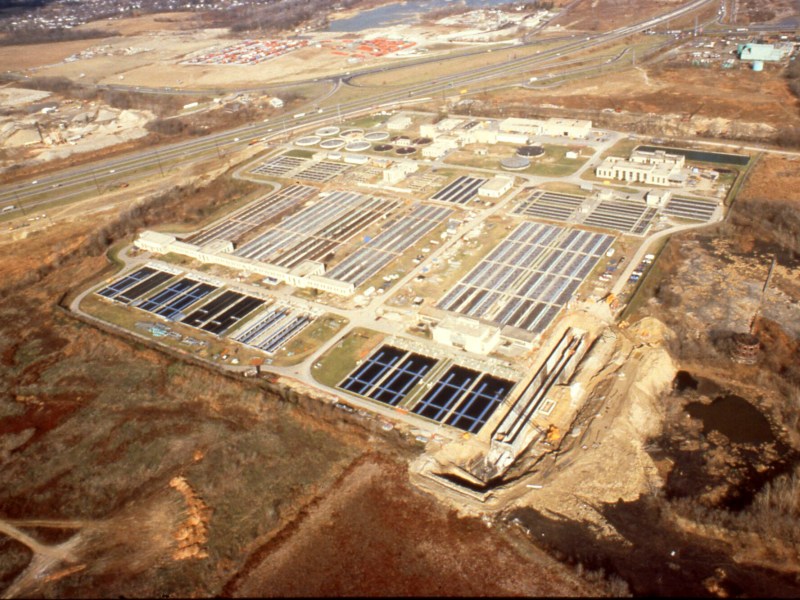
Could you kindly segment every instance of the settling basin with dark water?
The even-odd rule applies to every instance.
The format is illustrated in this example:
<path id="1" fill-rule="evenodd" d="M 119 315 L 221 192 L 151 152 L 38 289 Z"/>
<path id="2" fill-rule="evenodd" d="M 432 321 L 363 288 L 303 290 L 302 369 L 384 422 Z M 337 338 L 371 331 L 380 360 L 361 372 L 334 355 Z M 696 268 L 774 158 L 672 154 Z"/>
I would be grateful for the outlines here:
<path id="1" fill-rule="evenodd" d="M 736 458 L 736 467 L 721 471 L 718 467 L 712 468 L 707 451 L 682 449 L 681 427 L 663 435 L 659 441 L 660 450 L 650 452 L 654 459 L 670 458 L 674 466 L 667 477 L 665 491 L 668 498 L 695 497 L 708 485 L 727 485 L 728 489 L 716 503 L 718 508 L 739 511 L 748 507 L 757 493 L 776 477 L 790 471 L 797 457 L 796 453 L 774 434 L 769 420 L 759 409 L 744 398 L 732 393 L 708 378 L 694 376 L 686 371 L 679 371 L 674 380 L 672 401 L 685 402 L 684 409 L 689 416 L 702 422 L 702 435 L 713 449 L 718 448 Z M 727 441 L 707 437 L 713 432 L 719 432 Z M 701 397 L 712 398 L 711 402 L 701 401 Z"/>
<path id="2" fill-rule="evenodd" d="M 760 412 L 743 398 L 739 396 L 730 394 L 716 398 L 711 404 L 705 404 L 697 401 L 689 403 L 685 409 L 690 417 L 703 420 L 703 431 L 705 435 L 715 430 L 723 434 L 733 443 L 746 444 L 756 444 L 769 443 L 775 441 L 769 422 Z"/>

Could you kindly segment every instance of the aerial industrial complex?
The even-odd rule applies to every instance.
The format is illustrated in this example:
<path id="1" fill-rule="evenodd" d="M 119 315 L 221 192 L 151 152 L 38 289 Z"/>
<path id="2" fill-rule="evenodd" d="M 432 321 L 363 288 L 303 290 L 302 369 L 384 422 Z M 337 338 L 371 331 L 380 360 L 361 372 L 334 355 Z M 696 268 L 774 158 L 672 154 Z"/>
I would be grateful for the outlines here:
<path id="1" fill-rule="evenodd" d="M 586 381 L 570 386 L 585 357 L 606 351 L 609 324 L 652 261 L 652 254 L 644 255 L 650 236 L 717 221 L 725 214 L 723 200 L 733 180 L 722 165 L 746 163 L 749 157 L 637 145 L 625 159 L 614 150 L 630 143 L 622 134 L 594 129 L 590 121 L 555 119 L 476 119 L 403 110 L 376 118 L 328 125 L 287 137 L 239 169 L 237 176 L 264 185 L 268 190 L 260 197 L 190 235 L 148 230 L 137 236 L 128 271 L 96 288 L 87 310 L 99 301 L 134 313 L 137 326 L 211 360 L 233 361 L 248 370 L 264 364 L 306 373 L 307 383 L 348 404 L 376 413 L 389 425 L 398 418 L 415 427 L 422 439 L 470 437 L 470 475 L 484 481 L 506 470 L 520 453 L 566 425 L 585 394 Z M 546 167 L 560 161 L 575 167 L 567 176 L 548 176 Z"/>
<path id="2" fill-rule="evenodd" d="M 113 0 L 13 0 L 0 11 L 0 170 L 5 178 L 0 188 L 0 364 L 0 595 L 6 597 L 521 596 L 525 597 L 800 596 L 797 487 L 800 480 L 800 61 L 800 13 L 792 0 L 556 0 L 552 2 L 315 0 L 138 0 L 127 7 Z"/>

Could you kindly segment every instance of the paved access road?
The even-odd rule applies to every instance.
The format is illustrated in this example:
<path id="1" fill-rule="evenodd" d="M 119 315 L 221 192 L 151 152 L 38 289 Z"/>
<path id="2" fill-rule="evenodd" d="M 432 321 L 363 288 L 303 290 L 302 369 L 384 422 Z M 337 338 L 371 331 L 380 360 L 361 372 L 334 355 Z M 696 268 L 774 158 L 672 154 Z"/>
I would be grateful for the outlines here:
<path id="1" fill-rule="evenodd" d="M 242 148 L 254 140 L 275 138 L 302 128 L 321 125 L 409 102 L 483 83 L 501 77 L 536 73 L 538 69 L 549 68 L 573 54 L 612 43 L 703 7 L 715 0 L 692 0 L 666 14 L 602 34 L 595 34 L 580 38 L 573 36 L 556 46 L 532 55 L 510 60 L 501 64 L 472 69 L 426 82 L 388 91 L 366 98 L 335 104 L 336 108 L 318 109 L 284 116 L 266 123 L 256 123 L 155 149 L 147 149 L 122 157 L 97 162 L 91 165 L 68 169 L 56 174 L 0 188 L 0 209 L 13 205 L 17 211 L 21 204 L 25 210 L 34 210 L 49 202 L 85 197 L 99 193 L 104 185 L 116 182 L 128 182 L 150 177 L 162 170 L 164 165 L 184 165 L 221 153 L 226 150 Z M 334 106 L 335 94 L 327 99 Z"/>

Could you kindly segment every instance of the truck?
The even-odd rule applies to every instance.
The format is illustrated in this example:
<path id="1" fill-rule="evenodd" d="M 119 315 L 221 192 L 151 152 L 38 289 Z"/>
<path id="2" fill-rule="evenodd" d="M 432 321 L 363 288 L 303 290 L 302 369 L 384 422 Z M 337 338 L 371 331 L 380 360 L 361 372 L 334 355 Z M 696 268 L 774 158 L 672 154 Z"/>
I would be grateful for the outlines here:
<path id="1" fill-rule="evenodd" d="M 294 119 L 297 119 L 303 117 L 307 114 L 303 112 L 292 115 Z"/>

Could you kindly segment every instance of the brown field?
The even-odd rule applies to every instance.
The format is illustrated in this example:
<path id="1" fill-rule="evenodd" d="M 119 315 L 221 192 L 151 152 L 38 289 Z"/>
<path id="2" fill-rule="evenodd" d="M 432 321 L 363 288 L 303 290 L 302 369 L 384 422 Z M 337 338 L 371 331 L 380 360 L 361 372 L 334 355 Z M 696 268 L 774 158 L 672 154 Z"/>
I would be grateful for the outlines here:
<path id="1" fill-rule="evenodd" d="M 785 157 L 768 157 L 758 162 L 746 184 L 741 191 L 739 196 L 739 200 L 761 200 L 776 203 L 784 203 L 789 202 L 794 204 L 796 210 L 800 210 L 800 158 L 796 157 L 791 158 Z"/>
<path id="2" fill-rule="evenodd" d="M 64 58 L 98 44 L 103 43 L 103 39 L 90 39 L 43 44 L 14 46 L 0 46 L 0 71 L 13 71 L 37 68 L 62 62 Z"/>
<path id="3" fill-rule="evenodd" d="M 460 519 L 435 501 L 409 485 L 404 465 L 378 457 L 367 457 L 342 476 L 329 495 L 305 511 L 301 518 L 253 554 L 251 564 L 225 588 L 226 595 L 253 597 L 376 595 L 381 596 L 522 596 L 585 595 L 592 590 L 557 563 L 537 553 L 523 555 L 499 532 L 493 531 L 476 518 Z"/>
<path id="4" fill-rule="evenodd" d="M 648 120 L 654 121 L 654 136 L 659 125 L 677 133 L 708 132 L 709 136 L 764 137 L 781 128 L 800 125 L 800 101 L 791 93 L 781 71 L 773 70 L 757 73 L 745 67 L 731 70 L 707 69 L 659 64 L 569 83 L 551 89 L 500 92 L 492 98 L 499 104 L 525 106 L 550 105 L 573 111 L 584 111 L 588 117 L 617 119 L 621 122 L 608 122 L 605 126 L 629 129 Z M 603 110 L 614 111 L 606 116 Z"/>
<path id="5" fill-rule="evenodd" d="M 168 13 L 160 13 L 120 19 L 101 21 L 95 21 L 79 26 L 78 30 L 107 30 L 125 36 L 140 35 L 163 31 L 172 31 L 189 29 L 200 25 L 199 13 L 191 12 L 172 12 Z"/>
<path id="6" fill-rule="evenodd" d="M 557 18 L 554 22 L 567 29 L 598 30 L 604 30 L 620 27 L 633 21 L 660 14 L 668 11 L 683 3 L 682 0 L 659 0 L 644 2 L 640 0 L 586 0 L 575 4 L 567 13 Z"/>

